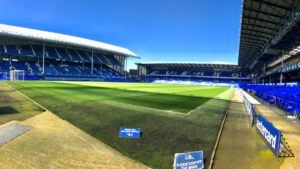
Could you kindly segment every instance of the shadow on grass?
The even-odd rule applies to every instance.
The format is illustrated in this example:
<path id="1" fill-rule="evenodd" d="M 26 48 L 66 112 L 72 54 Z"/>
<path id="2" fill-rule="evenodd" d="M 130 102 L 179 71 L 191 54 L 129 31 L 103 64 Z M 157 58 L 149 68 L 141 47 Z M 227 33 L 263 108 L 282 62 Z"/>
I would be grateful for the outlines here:
<path id="1" fill-rule="evenodd" d="M 21 112 L 18 111 L 14 108 L 10 106 L 6 106 L 4 107 L 0 107 L 0 117 L 1 115 L 12 114 L 16 114 Z"/>

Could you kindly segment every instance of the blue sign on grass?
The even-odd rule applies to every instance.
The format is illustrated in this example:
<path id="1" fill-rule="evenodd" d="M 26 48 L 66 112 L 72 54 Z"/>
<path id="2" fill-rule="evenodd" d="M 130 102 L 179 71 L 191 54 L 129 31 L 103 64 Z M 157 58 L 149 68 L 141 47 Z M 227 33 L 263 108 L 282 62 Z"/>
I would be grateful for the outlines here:
<path id="1" fill-rule="evenodd" d="M 265 119 L 262 115 L 258 115 L 257 118 L 257 123 L 256 125 L 258 130 L 260 134 L 264 139 L 273 152 L 277 157 L 279 157 L 281 140 L 281 131 L 280 131 L 271 124 L 273 123 L 271 123 Z"/>
<path id="2" fill-rule="evenodd" d="M 140 128 L 120 128 L 119 135 L 119 137 L 124 138 L 140 138 L 141 135 Z"/>
<path id="3" fill-rule="evenodd" d="M 204 168 L 203 155 L 203 151 L 194 151 L 196 152 L 180 153 L 176 153 L 175 156 L 173 168 L 176 169 L 202 169 Z"/>

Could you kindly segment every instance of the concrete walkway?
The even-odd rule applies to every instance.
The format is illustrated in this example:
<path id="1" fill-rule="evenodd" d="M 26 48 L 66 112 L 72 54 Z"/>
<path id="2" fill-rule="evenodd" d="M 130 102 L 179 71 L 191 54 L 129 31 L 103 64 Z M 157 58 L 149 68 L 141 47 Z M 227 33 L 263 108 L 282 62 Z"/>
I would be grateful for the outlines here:
<path id="1" fill-rule="evenodd" d="M 256 104 L 254 106 L 257 112 L 264 116 L 267 120 L 271 122 L 276 128 L 280 130 L 293 151 L 295 155 L 295 157 L 291 157 L 281 158 L 282 163 L 280 167 L 280 169 L 300 169 L 300 138 L 299 121 L 287 119 L 284 115 L 274 112 L 274 109 L 265 104 Z M 248 94 L 248 96 L 254 99 L 251 95 Z"/>
<path id="2" fill-rule="evenodd" d="M 277 169 L 280 165 L 280 161 L 277 160 L 269 149 L 260 137 L 256 131 L 255 126 L 251 128 L 250 126 L 250 119 L 242 101 L 239 90 L 235 89 L 234 93 L 224 128 L 221 137 L 218 148 L 216 153 L 215 162 L 213 166 L 214 169 Z"/>
<path id="3" fill-rule="evenodd" d="M 283 169 L 300 169 L 300 131 L 297 127 L 290 123 L 284 118 L 272 111 L 268 106 L 261 104 L 262 105 L 257 105 L 255 106 L 256 110 L 272 123 L 276 128 L 280 130 L 285 137 L 288 143 L 293 151 L 295 155 L 295 157 L 290 157 L 284 158 L 283 164 L 282 164 L 280 168 Z"/>
<path id="4" fill-rule="evenodd" d="M 31 129 L 33 127 L 27 126 L 26 126 L 18 124 L 14 123 L 16 124 L 11 124 L 0 128 L 0 146 L 6 143 L 23 134 Z"/>

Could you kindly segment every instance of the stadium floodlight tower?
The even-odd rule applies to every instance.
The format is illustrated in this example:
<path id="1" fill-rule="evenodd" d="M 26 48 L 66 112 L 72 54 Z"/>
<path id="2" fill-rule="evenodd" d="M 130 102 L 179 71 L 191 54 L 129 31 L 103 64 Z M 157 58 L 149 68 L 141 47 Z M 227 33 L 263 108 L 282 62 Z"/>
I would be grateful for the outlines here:
<path id="1" fill-rule="evenodd" d="M 25 77 L 25 73 L 24 70 L 11 70 L 10 73 L 10 81 L 14 81 L 12 82 L 17 81 L 21 81 L 19 80 L 24 81 Z"/>

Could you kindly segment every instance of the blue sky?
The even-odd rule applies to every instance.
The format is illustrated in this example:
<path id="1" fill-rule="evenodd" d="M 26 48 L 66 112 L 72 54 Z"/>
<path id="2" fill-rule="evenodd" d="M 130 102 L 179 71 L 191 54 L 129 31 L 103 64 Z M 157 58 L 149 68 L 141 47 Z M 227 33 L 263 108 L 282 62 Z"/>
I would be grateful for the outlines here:
<path id="1" fill-rule="evenodd" d="M 136 62 L 220 62 L 237 63 L 241 11 L 242 1 L 240 0 L 142 0 L 54 0 L 42 1 L 38 0 L 1 0 L 0 13 L 0 23 L 39 29 L 66 34 L 83 37 L 128 48 L 140 56 L 142 59 L 130 59 L 128 63 L 128 68 L 134 68 Z"/>

